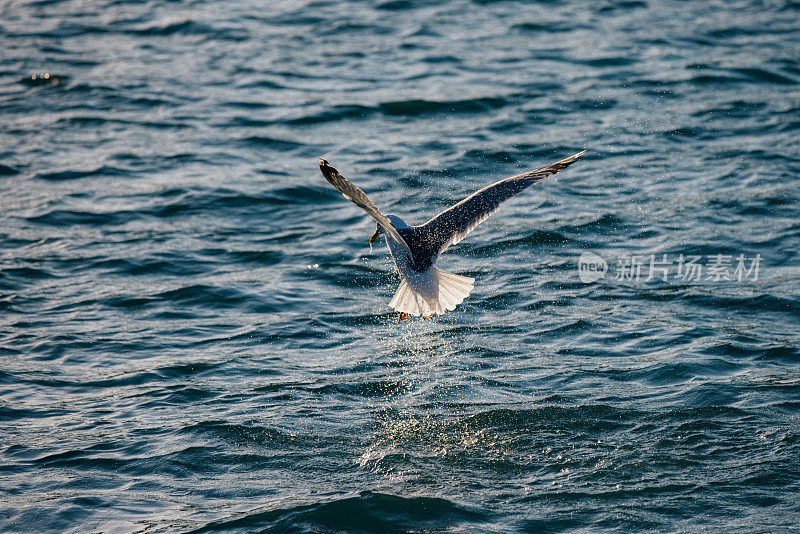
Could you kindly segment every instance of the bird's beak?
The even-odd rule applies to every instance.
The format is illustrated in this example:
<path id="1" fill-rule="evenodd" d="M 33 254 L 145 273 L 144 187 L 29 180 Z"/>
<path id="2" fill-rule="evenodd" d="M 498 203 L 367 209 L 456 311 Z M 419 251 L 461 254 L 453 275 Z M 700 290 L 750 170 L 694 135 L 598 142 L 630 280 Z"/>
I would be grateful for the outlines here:
<path id="1" fill-rule="evenodd" d="M 371 247 L 375 240 L 377 240 L 380 235 L 380 231 L 376 231 L 371 237 L 369 241 Z"/>

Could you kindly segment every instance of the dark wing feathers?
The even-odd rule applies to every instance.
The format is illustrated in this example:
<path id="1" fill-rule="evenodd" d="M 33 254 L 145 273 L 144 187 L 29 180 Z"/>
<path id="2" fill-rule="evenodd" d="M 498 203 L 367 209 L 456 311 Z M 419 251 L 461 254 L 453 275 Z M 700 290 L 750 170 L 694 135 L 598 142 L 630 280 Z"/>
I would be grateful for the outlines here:
<path id="1" fill-rule="evenodd" d="M 444 252 L 449 246 L 457 243 L 463 239 L 477 226 L 498 209 L 503 202 L 535 183 L 544 179 L 566 168 L 586 152 L 582 152 L 542 168 L 502 180 L 482 189 L 441 213 L 421 226 L 403 230 L 404 237 L 369 199 L 363 191 L 347 180 L 323 159 L 319 159 L 320 169 L 327 180 L 347 198 L 373 217 L 382 228 L 406 249 L 414 264 L 414 268 L 423 270 L 430 266 L 435 256 Z M 411 252 L 409 245 L 413 246 L 415 254 Z"/>
<path id="2" fill-rule="evenodd" d="M 343 196 L 358 206 L 377 221 L 380 226 L 406 249 L 413 262 L 413 256 L 406 242 L 390 222 L 370 200 L 362 190 L 343 177 L 336 169 L 331 166 L 324 159 L 320 158 L 319 161 L 320 169 L 327 181 L 343 194 Z"/>
<path id="3" fill-rule="evenodd" d="M 566 168 L 581 156 L 585 151 L 542 168 L 502 180 L 482 189 L 441 213 L 423 225 L 415 228 L 416 237 L 420 245 L 425 250 L 418 256 L 429 258 L 442 253 L 450 246 L 462 240 L 479 224 L 488 218 L 506 200 L 522 191 L 531 185 Z"/>

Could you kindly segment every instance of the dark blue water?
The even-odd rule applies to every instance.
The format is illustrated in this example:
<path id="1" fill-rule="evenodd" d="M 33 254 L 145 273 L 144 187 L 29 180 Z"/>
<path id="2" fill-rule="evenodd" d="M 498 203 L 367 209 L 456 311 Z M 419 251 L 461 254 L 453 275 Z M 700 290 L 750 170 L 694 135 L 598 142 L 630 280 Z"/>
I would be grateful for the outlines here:
<path id="1" fill-rule="evenodd" d="M 392 531 L 549 532 L 572 531 L 783 531 L 800 526 L 800 10 L 798 2 L 501 2 L 472 0 L 355 2 L 11 1 L 0 12 L 0 530 L 27 532 Z M 579 162 L 514 199 L 440 260 L 438 267 L 477 279 L 474 292 L 455 313 L 399 325 L 388 303 L 399 282 L 385 248 L 367 248 L 375 223 L 324 182 L 315 158 L 325 157 L 385 209 L 417 223 L 496 179 L 548 164 L 586 148 Z M 607 261 L 606 276 L 588 284 L 580 280 L 577 259 L 588 250 Z M 705 269 L 687 276 L 688 262 Z"/>

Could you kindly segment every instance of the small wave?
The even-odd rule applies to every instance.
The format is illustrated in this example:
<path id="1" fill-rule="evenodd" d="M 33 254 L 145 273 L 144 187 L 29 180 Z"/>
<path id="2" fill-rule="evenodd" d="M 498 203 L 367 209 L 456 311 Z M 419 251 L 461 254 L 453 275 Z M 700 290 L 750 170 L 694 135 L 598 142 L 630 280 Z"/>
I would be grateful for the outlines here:
<path id="1" fill-rule="evenodd" d="M 245 40 L 249 37 L 249 32 L 242 28 L 225 27 L 217 25 L 213 26 L 205 23 L 194 20 L 181 20 L 183 21 L 163 22 L 125 29 L 124 32 L 132 35 L 149 36 L 197 35 L 207 36 L 216 40 L 240 41 Z"/>
<path id="2" fill-rule="evenodd" d="M 19 174 L 20 171 L 13 167 L 6 165 L 0 164 L 0 176 L 11 176 Z"/>
<path id="3" fill-rule="evenodd" d="M 2 270 L 4 281 L 2 282 L 8 282 L 9 277 L 12 281 L 16 280 L 25 281 L 45 280 L 48 279 L 59 278 L 59 275 L 49 269 L 42 267 L 26 267 L 7 267 Z"/>
<path id="4" fill-rule="evenodd" d="M 55 209 L 40 215 L 32 216 L 26 218 L 29 222 L 51 226 L 86 225 L 91 226 L 118 225 L 123 224 L 130 219 L 119 213 L 103 213 L 75 210 Z"/>
<path id="5" fill-rule="evenodd" d="M 691 291 L 681 296 L 682 299 L 695 304 L 715 308 L 736 310 L 740 312 L 744 310 L 761 311 L 770 311 L 794 313 L 800 313 L 800 299 L 789 296 L 780 296 L 764 293 L 749 297 L 721 295 L 714 293 L 699 293 Z"/>
<path id="6" fill-rule="evenodd" d="M 584 58 L 580 58 L 572 60 L 575 63 L 598 68 L 607 67 L 620 67 L 633 65 L 638 62 L 638 58 L 634 58 L 623 56 L 606 56 L 604 57 Z"/>
<path id="7" fill-rule="evenodd" d="M 158 196 L 162 198 L 176 199 L 168 203 L 158 204 L 132 212 L 124 212 L 131 218 L 150 216 L 161 218 L 183 217 L 194 214 L 207 212 L 217 214 L 228 211 L 244 213 L 265 213 L 265 208 L 274 207 L 285 208 L 287 204 L 306 203 L 311 199 L 322 203 L 335 199 L 335 190 L 321 186 L 299 186 L 277 187 L 259 194 L 251 194 L 225 188 L 195 191 L 188 191 L 182 188 L 172 188 L 162 191 Z"/>
<path id="8" fill-rule="evenodd" d="M 157 274 L 175 276 L 193 276 L 207 272 L 206 268 L 198 262 L 196 258 L 192 257 L 187 258 L 185 254 L 167 254 L 160 258 L 147 257 L 143 258 L 122 258 L 100 259 L 92 263 L 92 267 L 97 268 L 103 271 L 120 273 L 124 275 L 137 276 Z M 125 297 L 122 301 L 117 302 L 111 301 L 111 305 L 127 307 L 136 304 Z"/>
<path id="9" fill-rule="evenodd" d="M 576 25 L 573 20 L 566 20 L 562 21 L 532 21 L 516 23 L 511 26 L 511 29 L 526 33 L 538 33 L 549 34 L 569 32 L 574 31 L 581 28 L 581 25 Z"/>
<path id="10" fill-rule="evenodd" d="M 717 84 L 751 83 L 762 84 L 791 85 L 796 85 L 800 84 L 800 79 L 794 77 L 789 74 L 777 72 L 761 67 L 720 68 L 707 65 L 694 65 L 690 67 L 694 71 L 701 71 L 689 79 L 688 83 L 700 85 Z"/>
<path id="11" fill-rule="evenodd" d="M 598 12 L 604 13 L 624 10 L 643 9 L 648 7 L 648 3 L 640 0 L 618 0 L 618 1 L 606 4 L 599 8 Z"/>
<path id="12" fill-rule="evenodd" d="M 570 238 L 560 232 L 554 231 L 539 230 L 528 233 L 522 237 L 507 239 L 500 239 L 489 242 L 483 245 L 474 246 L 469 248 L 463 247 L 472 254 L 482 255 L 491 253 L 497 250 L 503 250 L 515 247 L 521 245 L 539 246 L 545 244 L 561 244 L 571 242 Z"/>
<path id="13" fill-rule="evenodd" d="M 462 63 L 462 60 L 458 57 L 446 54 L 441 55 L 434 55 L 426 56 L 420 60 L 425 63 L 437 65 L 442 64 L 450 64 L 457 65 Z"/>
<path id="14" fill-rule="evenodd" d="M 216 248 L 214 249 L 203 249 L 197 252 L 202 257 L 211 257 L 216 258 L 228 264 L 264 266 L 272 266 L 281 263 L 285 258 L 285 253 L 280 250 L 252 249 L 232 249 Z"/>
<path id="15" fill-rule="evenodd" d="M 767 110 L 768 106 L 767 102 L 761 102 L 738 99 L 723 103 L 711 103 L 692 113 L 691 115 L 699 118 L 718 117 L 722 119 L 728 119 L 732 118 L 747 119 L 753 116 L 754 112 Z"/>
<path id="16" fill-rule="evenodd" d="M 348 396 L 363 397 L 367 398 L 380 397 L 395 396 L 404 392 L 408 389 L 408 385 L 400 382 L 390 381 L 371 381 L 367 382 L 330 384 L 309 389 L 314 393 L 319 394 L 339 394 Z"/>
<path id="17" fill-rule="evenodd" d="M 618 232 L 623 228 L 629 227 L 627 220 L 615 213 L 603 213 L 598 218 L 597 214 L 586 217 L 588 220 L 584 221 L 580 221 L 562 226 L 561 231 L 567 231 L 574 232 L 581 235 L 586 234 L 602 234 L 608 231 L 613 231 Z"/>
<path id="18" fill-rule="evenodd" d="M 788 363 L 796 363 L 800 362 L 800 350 L 798 347 L 783 345 L 776 345 L 764 349 L 762 354 L 758 359 L 781 361 Z"/>
<path id="19" fill-rule="evenodd" d="M 264 136 L 250 136 L 242 139 L 243 142 L 280 151 L 289 151 L 298 149 L 307 146 L 302 143 L 284 139 L 280 139 Z"/>
<path id="20" fill-rule="evenodd" d="M 517 154 L 508 150 L 497 150 L 475 149 L 465 151 L 464 156 L 465 158 L 474 159 L 480 161 L 493 161 L 505 163 L 511 162 L 515 162 L 519 159 Z"/>
<path id="21" fill-rule="evenodd" d="M 377 111 L 375 108 L 359 105 L 336 105 L 319 112 L 306 115 L 284 121 L 290 124 L 297 125 L 308 125 L 345 120 L 351 119 L 360 120 Z"/>
<path id="22" fill-rule="evenodd" d="M 164 406 L 186 406 L 195 403 L 199 403 L 217 397 L 219 393 L 205 389 L 196 387 L 181 385 L 169 385 L 161 389 L 148 391 L 146 401 L 139 405 L 140 409 L 150 408 Z"/>
<path id="23" fill-rule="evenodd" d="M 300 125 L 313 124 L 351 119 L 363 119 L 372 114 L 380 114 L 395 117 L 406 117 L 445 114 L 467 114 L 480 113 L 500 108 L 508 104 L 507 100 L 500 98 L 487 97 L 481 98 L 458 100 L 431 100 L 417 99 L 383 102 L 374 106 L 356 105 L 337 105 L 316 113 L 306 115 L 286 121 L 291 124 Z"/>
<path id="24" fill-rule="evenodd" d="M 769 83 L 781 85 L 800 85 L 800 79 L 795 78 L 776 72 L 771 71 L 764 68 L 737 68 L 732 70 L 741 74 L 753 81 L 759 83 Z"/>
<path id="25" fill-rule="evenodd" d="M 166 302 L 184 305 L 211 306 L 218 308 L 235 308 L 242 305 L 253 297 L 230 287 L 217 287 L 200 284 L 188 286 L 155 294 L 154 297 Z"/>
<path id="26" fill-rule="evenodd" d="M 126 170 L 117 167 L 105 166 L 96 167 L 96 168 L 84 170 L 68 169 L 62 171 L 35 173 L 34 178 L 50 181 L 60 181 L 73 180 L 90 177 L 117 176 L 121 176 L 129 174 Z"/>
<path id="27" fill-rule="evenodd" d="M 588 430 L 594 428 L 605 431 L 623 426 L 635 416 L 635 412 L 627 411 L 607 405 L 591 405 L 563 406 L 552 405 L 529 409 L 494 409 L 478 413 L 464 419 L 460 424 L 474 429 L 481 428 L 504 428 L 513 429 L 517 428 L 546 427 L 556 425 L 560 428 L 579 429 Z"/>
<path id="28" fill-rule="evenodd" d="M 462 100 L 440 101 L 417 99 L 379 103 L 378 110 L 386 115 L 399 116 L 416 116 L 428 114 L 451 113 L 478 113 L 500 108 L 508 104 L 507 100 L 500 98 L 493 98 L 488 97 Z"/>
<path id="29" fill-rule="evenodd" d="M 295 507 L 247 514 L 240 518 L 211 523 L 192 532 L 200 533 L 204 532 L 229 531 L 235 529 L 264 529 L 277 532 L 381 532 L 442 531 L 462 528 L 469 524 L 472 528 L 478 528 L 490 519 L 490 515 L 478 509 L 468 508 L 442 498 L 430 497 L 405 497 L 382 493 L 362 492 L 359 496 Z"/>
<path id="30" fill-rule="evenodd" d="M 375 5 L 375 9 L 390 11 L 403 11 L 412 9 L 419 6 L 418 4 L 409 0 L 390 0 L 381 2 Z"/>
<path id="31" fill-rule="evenodd" d="M 711 355 L 715 355 L 738 359 L 747 358 L 754 360 L 768 360 L 790 363 L 795 363 L 800 361 L 800 349 L 791 345 L 771 344 L 760 342 L 736 342 L 728 341 L 713 344 L 703 349 L 702 353 Z"/>
<path id="32" fill-rule="evenodd" d="M 121 468 L 128 464 L 126 460 L 104 456 L 96 456 L 93 450 L 69 450 L 45 455 L 32 461 L 36 465 L 51 467 L 69 468 L 75 468 L 88 471 L 94 470 L 107 471 L 113 471 Z"/>
<path id="33" fill-rule="evenodd" d="M 295 441 L 295 436 L 279 429 L 257 425 L 258 424 L 248 425 L 232 423 L 218 420 L 196 423 L 181 429 L 181 433 L 199 434 L 212 437 L 225 442 L 237 445 L 278 446 L 285 446 L 289 443 Z"/>
<path id="34" fill-rule="evenodd" d="M 30 419 L 43 420 L 50 417 L 61 417 L 68 414 L 70 410 L 64 409 L 53 409 L 15 408 L 8 406 L 0 405 L 0 421 L 10 422 L 12 423 L 25 419 Z M 4 377 L 0 376 L 0 383 L 5 382 Z"/>

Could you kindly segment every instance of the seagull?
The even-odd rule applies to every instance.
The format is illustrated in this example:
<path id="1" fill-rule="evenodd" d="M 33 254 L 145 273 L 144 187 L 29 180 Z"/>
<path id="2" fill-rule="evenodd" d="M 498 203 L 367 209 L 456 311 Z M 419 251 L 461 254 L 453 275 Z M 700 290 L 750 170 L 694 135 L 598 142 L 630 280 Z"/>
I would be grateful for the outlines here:
<path id="1" fill-rule="evenodd" d="M 478 191 L 419 226 L 410 226 L 398 216 L 393 214 L 383 215 L 362 190 L 346 179 L 324 159 L 319 158 L 320 170 L 327 181 L 347 198 L 363 210 L 377 222 L 377 229 L 370 239 L 370 246 L 383 234 L 401 278 L 400 286 L 388 305 L 400 313 L 400 321 L 416 315 L 430 320 L 433 315 L 454 310 L 471 292 L 474 286 L 474 279 L 438 269 L 435 264 L 439 256 L 451 246 L 459 242 L 500 207 L 503 202 L 532 185 L 568 167 L 584 154 L 586 150 L 544 167 L 498 181 Z"/>

